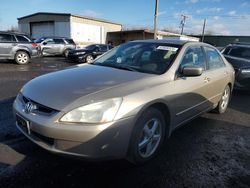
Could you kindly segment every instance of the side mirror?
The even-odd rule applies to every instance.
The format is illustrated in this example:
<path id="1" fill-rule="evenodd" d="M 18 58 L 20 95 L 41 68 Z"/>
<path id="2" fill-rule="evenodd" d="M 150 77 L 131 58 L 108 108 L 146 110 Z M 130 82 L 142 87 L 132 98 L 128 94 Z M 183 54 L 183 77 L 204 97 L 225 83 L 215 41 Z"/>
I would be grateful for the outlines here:
<path id="1" fill-rule="evenodd" d="M 185 66 L 184 68 L 183 66 L 182 73 L 183 75 L 188 77 L 192 77 L 199 76 L 203 73 L 203 68 L 198 66 Z"/>
<path id="2" fill-rule="evenodd" d="M 47 42 L 44 42 L 43 45 L 47 45 Z"/>

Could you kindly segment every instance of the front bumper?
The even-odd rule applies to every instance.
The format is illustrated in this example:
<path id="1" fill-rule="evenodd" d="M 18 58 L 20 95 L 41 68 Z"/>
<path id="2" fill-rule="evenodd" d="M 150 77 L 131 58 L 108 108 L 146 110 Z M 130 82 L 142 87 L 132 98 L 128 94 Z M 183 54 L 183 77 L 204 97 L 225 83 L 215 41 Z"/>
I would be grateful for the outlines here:
<path id="1" fill-rule="evenodd" d="M 69 124 L 65 124 L 57 121 L 62 114 L 61 112 L 51 117 L 49 117 L 33 114 L 26 114 L 23 109 L 24 108 L 21 102 L 17 99 L 16 99 L 13 105 L 14 113 L 15 117 L 18 115 L 29 122 L 29 129 L 17 123 L 16 124 L 17 128 L 28 138 L 33 142 L 43 148 L 51 152 L 59 154 L 66 155 L 94 160 L 119 159 L 126 157 L 130 139 L 134 124 L 134 117 L 135 116 L 104 124 L 92 125 L 81 124 L 83 125 Z"/>
<path id="2" fill-rule="evenodd" d="M 81 62 L 85 62 L 86 55 L 75 55 L 69 54 L 68 56 L 68 60 L 73 61 Z"/>

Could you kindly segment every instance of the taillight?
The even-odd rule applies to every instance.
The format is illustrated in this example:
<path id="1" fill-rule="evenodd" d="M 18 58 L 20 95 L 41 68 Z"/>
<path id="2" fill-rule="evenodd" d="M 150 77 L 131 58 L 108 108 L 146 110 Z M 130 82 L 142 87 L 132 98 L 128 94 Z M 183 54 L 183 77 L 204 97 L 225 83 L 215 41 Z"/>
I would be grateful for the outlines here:
<path id="1" fill-rule="evenodd" d="M 39 45 L 36 43 L 32 43 L 33 48 L 34 47 L 37 47 Z"/>

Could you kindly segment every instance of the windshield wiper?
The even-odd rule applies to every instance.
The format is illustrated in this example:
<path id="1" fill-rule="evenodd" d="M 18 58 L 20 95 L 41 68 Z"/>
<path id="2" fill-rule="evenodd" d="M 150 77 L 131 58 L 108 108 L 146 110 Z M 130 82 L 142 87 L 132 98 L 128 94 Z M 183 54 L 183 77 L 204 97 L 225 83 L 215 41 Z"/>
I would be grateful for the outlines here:
<path id="1" fill-rule="evenodd" d="M 99 63 L 93 63 L 93 65 L 107 66 L 108 67 L 120 69 L 125 70 L 137 72 L 139 71 L 134 68 L 128 66 L 118 65 L 111 64 Z"/>

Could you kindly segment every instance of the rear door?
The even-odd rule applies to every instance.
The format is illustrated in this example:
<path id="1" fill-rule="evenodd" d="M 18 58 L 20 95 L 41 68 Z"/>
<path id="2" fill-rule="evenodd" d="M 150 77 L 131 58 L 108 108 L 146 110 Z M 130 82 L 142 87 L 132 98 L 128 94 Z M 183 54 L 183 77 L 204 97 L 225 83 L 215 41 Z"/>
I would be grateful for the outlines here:
<path id="1" fill-rule="evenodd" d="M 207 85 L 208 89 L 207 91 L 210 97 L 209 99 L 212 104 L 218 104 L 216 103 L 220 100 L 222 92 L 223 92 L 226 86 L 230 76 L 230 70 L 227 70 L 227 68 L 221 56 L 217 50 L 211 47 L 204 47 L 205 53 L 206 53 L 207 63 L 208 70 L 206 71 Z"/>
<path id="2" fill-rule="evenodd" d="M 3 57 L 9 58 L 9 57 L 13 56 L 12 52 L 12 48 L 16 46 L 17 44 L 16 37 L 15 39 L 14 35 L 10 34 L 0 34 L 0 56 Z"/>
<path id="3" fill-rule="evenodd" d="M 63 53 L 65 49 L 66 44 L 63 39 L 54 39 L 54 44 L 55 42 L 54 47 L 54 53 L 57 54 L 63 54 Z"/>

